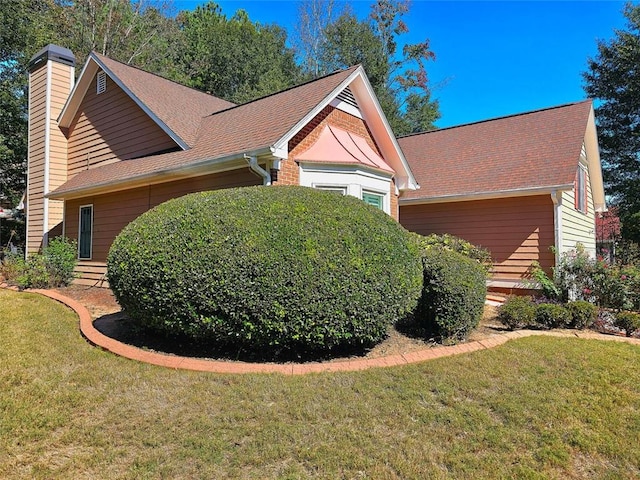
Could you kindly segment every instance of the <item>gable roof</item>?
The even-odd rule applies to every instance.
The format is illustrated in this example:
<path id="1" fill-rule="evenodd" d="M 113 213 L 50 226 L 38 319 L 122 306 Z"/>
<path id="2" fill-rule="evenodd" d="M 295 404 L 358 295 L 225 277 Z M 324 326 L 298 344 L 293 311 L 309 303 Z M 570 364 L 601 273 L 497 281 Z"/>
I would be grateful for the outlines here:
<path id="1" fill-rule="evenodd" d="M 122 161 L 81 172 L 50 194 L 50 198 L 73 198 L 93 193 L 128 188 L 153 181 L 158 182 L 167 181 L 175 177 L 215 172 L 217 168 L 231 168 L 233 161 L 236 169 L 244 155 L 270 155 L 281 158 L 288 158 L 288 142 L 294 135 L 349 85 L 360 105 L 365 104 L 363 114 L 381 151 L 396 173 L 398 189 L 415 188 L 416 182 L 378 103 L 361 66 L 355 66 L 244 104 L 221 110 L 201 119 L 198 133 L 191 149 L 154 156 Z M 138 81 L 127 77 L 132 84 Z M 97 55 L 97 60 L 107 66 Z"/>
<path id="2" fill-rule="evenodd" d="M 235 106 L 235 104 L 144 71 L 111 59 L 95 52 L 91 52 L 79 77 L 77 82 L 58 119 L 59 125 L 66 128 L 70 126 L 84 96 L 96 73 L 101 69 L 126 93 L 182 148 L 186 149 L 194 145 L 202 118 L 210 114 Z"/>
<path id="3" fill-rule="evenodd" d="M 590 100 L 556 107 L 403 137 L 398 140 L 421 187 L 418 191 L 408 192 L 401 200 L 404 204 L 437 201 L 470 200 L 476 198 L 541 193 L 572 188 L 583 144 L 586 148 L 595 204 L 604 207 L 604 193 L 592 104 Z"/>

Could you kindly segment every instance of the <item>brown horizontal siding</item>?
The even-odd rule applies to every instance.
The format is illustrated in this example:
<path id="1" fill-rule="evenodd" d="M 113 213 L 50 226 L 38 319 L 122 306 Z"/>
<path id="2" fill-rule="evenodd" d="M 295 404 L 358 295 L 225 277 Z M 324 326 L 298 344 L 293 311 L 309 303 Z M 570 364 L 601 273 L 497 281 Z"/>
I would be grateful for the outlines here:
<path id="1" fill-rule="evenodd" d="M 97 96 L 95 77 L 88 90 L 69 129 L 68 163 L 70 176 L 86 169 L 120 160 L 146 155 L 177 146 L 175 142 L 123 91 L 107 76 L 107 91 Z"/>
<path id="2" fill-rule="evenodd" d="M 542 195 L 538 196 L 459 202 L 400 206 L 400 223 L 409 230 L 425 235 L 433 233 L 441 234 L 448 233 L 490 250 L 494 264 L 492 277 L 496 278 L 513 279 L 525 278 L 529 276 L 531 264 L 535 260 L 548 270 L 554 265 L 554 256 L 550 249 L 554 242 L 554 229 L 553 206 L 550 196 Z"/>
<path id="3" fill-rule="evenodd" d="M 259 185 L 262 180 L 246 168 L 242 169 L 172 182 L 74 200 L 66 202 L 65 219 L 65 236 L 77 240 L 78 236 L 79 208 L 83 205 L 93 205 L 94 222 L 93 229 L 92 260 L 80 262 L 95 268 L 104 267 L 109 249 L 114 239 L 127 224 L 151 208 L 169 199 L 195 192 L 243 186 Z M 83 273 L 83 269 L 77 268 L 82 280 L 95 280 L 96 271 Z"/>

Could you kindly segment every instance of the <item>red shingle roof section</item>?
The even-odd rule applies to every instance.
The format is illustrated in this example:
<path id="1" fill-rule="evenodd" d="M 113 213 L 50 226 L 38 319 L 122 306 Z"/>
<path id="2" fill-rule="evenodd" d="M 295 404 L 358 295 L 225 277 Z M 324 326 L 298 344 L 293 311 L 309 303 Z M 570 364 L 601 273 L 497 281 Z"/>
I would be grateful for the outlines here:
<path id="1" fill-rule="evenodd" d="M 202 118 L 216 112 L 235 106 L 235 104 L 194 89 L 187 87 L 161 77 L 111 59 L 93 51 L 93 55 L 97 58 L 144 104 L 163 122 L 186 143 L 190 146 L 194 146 Z"/>
<path id="2" fill-rule="evenodd" d="M 423 199 L 542 188 L 573 184 L 591 109 L 591 100 L 562 106 L 404 137 L 397 139 L 421 188 L 407 193 L 404 199 Z"/>
<path id="3" fill-rule="evenodd" d="M 200 129 L 194 147 L 188 150 L 118 162 L 101 167 L 84 171 L 66 182 L 53 193 L 55 198 L 73 191 L 79 191 L 107 184 L 120 184 L 132 180 L 220 159 L 225 159 L 268 148 L 277 142 L 355 72 L 358 67 L 356 66 L 254 101 L 219 112 L 202 119 Z"/>

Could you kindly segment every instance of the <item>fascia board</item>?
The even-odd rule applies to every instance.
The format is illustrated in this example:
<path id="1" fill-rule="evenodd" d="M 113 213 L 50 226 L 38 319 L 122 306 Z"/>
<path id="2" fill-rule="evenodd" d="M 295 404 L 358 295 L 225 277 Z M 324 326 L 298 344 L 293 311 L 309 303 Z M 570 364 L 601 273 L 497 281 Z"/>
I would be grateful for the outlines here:
<path id="1" fill-rule="evenodd" d="M 555 191 L 563 191 L 572 190 L 574 186 L 572 182 L 571 184 L 567 184 L 534 188 L 527 188 L 486 192 L 481 192 L 469 194 L 453 195 L 447 195 L 435 197 L 428 197 L 407 199 L 399 198 L 399 205 L 411 205 L 456 202 L 503 198 L 549 194 Z"/>

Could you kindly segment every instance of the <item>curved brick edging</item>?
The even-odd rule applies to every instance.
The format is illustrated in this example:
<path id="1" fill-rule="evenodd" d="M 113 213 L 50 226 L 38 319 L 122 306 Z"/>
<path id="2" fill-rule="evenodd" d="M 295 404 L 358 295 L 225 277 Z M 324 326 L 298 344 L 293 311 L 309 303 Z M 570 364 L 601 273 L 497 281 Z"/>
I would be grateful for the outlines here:
<path id="1" fill-rule="evenodd" d="M 316 362 L 303 364 L 280 364 L 237 362 L 198 359 L 164 354 L 148 351 L 119 342 L 103 334 L 94 328 L 89 311 L 80 303 L 51 290 L 34 290 L 28 292 L 37 293 L 65 304 L 76 312 L 79 318 L 80 330 L 83 336 L 91 343 L 115 354 L 134 360 L 164 367 L 216 373 L 279 373 L 289 375 L 298 375 L 316 372 L 355 371 L 373 368 L 398 366 L 492 348 L 503 344 L 510 340 L 536 335 L 616 341 L 640 345 L 640 339 L 608 335 L 585 331 L 574 331 L 570 332 L 522 330 L 493 335 L 482 340 L 450 346 L 434 347 L 419 351 L 376 358 L 347 360 L 327 363 Z M 7 288 L 6 284 L 0 284 L 0 288 Z"/>

